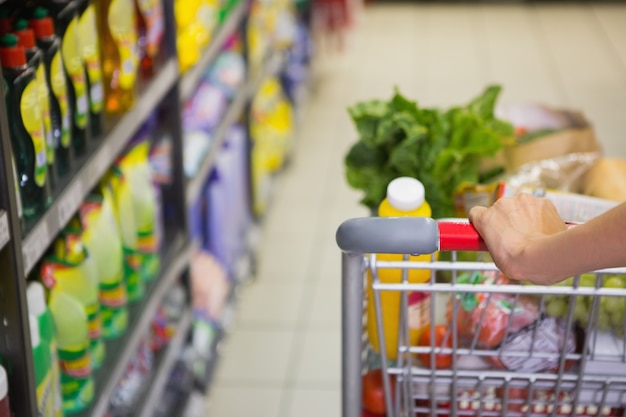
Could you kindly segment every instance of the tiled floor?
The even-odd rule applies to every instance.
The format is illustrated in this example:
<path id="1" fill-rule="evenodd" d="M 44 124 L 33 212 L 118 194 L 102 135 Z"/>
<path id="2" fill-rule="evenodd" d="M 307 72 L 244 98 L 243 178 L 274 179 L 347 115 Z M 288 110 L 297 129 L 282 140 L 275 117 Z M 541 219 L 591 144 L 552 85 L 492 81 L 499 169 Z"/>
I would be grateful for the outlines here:
<path id="1" fill-rule="evenodd" d="M 501 103 L 534 100 L 583 110 L 594 123 L 607 155 L 626 156 L 626 5 L 603 6 L 453 5 L 414 5 L 375 6 L 366 10 L 344 55 L 324 53 L 317 63 L 315 88 L 309 102 L 293 163 L 283 176 L 265 225 L 258 280 L 243 291 L 234 328 L 222 349 L 223 357 L 207 404 L 207 416 L 214 417 L 338 417 L 340 413 L 340 255 L 334 243 L 334 230 L 343 219 L 368 214 L 358 204 L 359 195 L 348 188 L 343 176 L 342 158 L 356 136 L 344 108 L 362 98 L 389 97 L 395 84 L 403 93 L 426 105 L 446 105 L 466 102 L 489 82 L 499 82 L 505 87 Z"/>

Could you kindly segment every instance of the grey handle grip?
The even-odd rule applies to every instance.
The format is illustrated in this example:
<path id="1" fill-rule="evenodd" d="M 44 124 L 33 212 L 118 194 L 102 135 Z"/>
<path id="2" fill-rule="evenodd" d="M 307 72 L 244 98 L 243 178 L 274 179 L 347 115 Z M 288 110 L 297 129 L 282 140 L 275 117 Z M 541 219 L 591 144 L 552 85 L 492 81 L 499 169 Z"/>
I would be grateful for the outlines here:
<path id="1" fill-rule="evenodd" d="M 348 220 L 342 223 L 338 229 L 336 235 L 337 244 L 344 252 L 361 254 L 370 253 L 415 254 L 428 254 L 439 250 L 439 230 L 437 222 L 430 218 L 416 217 L 369 217 Z"/>

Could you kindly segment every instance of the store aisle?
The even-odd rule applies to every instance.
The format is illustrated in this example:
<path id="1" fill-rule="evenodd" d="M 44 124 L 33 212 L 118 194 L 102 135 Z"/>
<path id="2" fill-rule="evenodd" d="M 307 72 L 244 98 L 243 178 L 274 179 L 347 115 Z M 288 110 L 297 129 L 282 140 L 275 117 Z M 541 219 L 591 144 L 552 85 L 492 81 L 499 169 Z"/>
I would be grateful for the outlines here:
<path id="1" fill-rule="evenodd" d="M 504 85 L 503 103 L 536 100 L 583 110 L 593 122 L 607 154 L 626 157 L 626 145 L 621 138 L 626 129 L 626 43 L 626 6 L 569 6 L 481 5 L 475 6 L 401 5 L 372 7 L 366 11 L 345 55 L 326 54 L 316 62 L 316 81 L 301 126 L 294 161 L 282 177 L 264 227 L 259 273 L 255 282 L 242 289 L 235 326 L 222 347 L 223 354 L 209 398 L 206 415 L 212 417 L 340 417 L 340 256 L 334 242 L 334 230 L 343 219 L 368 214 L 358 203 L 359 195 L 348 188 L 343 175 L 343 157 L 356 135 L 344 108 L 360 99 L 391 96 L 394 84 L 405 94 L 426 105 L 446 105 L 466 102 L 491 81 Z"/>

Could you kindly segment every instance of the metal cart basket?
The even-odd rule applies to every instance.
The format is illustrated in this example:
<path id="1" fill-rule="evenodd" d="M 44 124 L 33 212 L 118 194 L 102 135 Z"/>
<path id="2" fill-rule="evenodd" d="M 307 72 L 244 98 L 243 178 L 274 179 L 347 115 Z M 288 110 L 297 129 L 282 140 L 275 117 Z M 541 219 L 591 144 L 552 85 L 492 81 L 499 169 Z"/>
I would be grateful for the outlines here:
<path id="1" fill-rule="evenodd" d="M 508 281 L 492 262 L 482 261 L 459 261 L 460 251 L 483 251 L 484 244 L 472 225 L 462 220 L 438 221 L 425 218 L 387 218 L 373 217 L 348 220 L 339 227 L 336 238 L 342 252 L 342 417 L 362 417 L 362 377 L 372 366 L 371 357 L 375 357 L 382 372 L 387 417 L 440 416 L 626 416 L 626 323 L 624 319 L 626 300 L 626 268 L 603 270 L 570 278 L 564 284 L 546 287 Z M 417 292 L 429 297 L 429 326 L 424 326 L 429 345 L 415 341 L 410 332 L 410 295 Z M 397 344 L 391 343 L 395 352 L 388 352 L 387 327 L 381 300 L 385 293 L 396 293 L 400 299 L 397 314 Z M 374 306 L 378 347 L 376 352 L 367 336 L 364 298 L 367 293 Z M 429 278 L 420 283 L 410 282 L 410 270 L 428 270 Z M 397 271 L 399 279 L 393 283 L 381 279 L 381 270 Z M 431 254 L 429 261 L 413 262 L 408 254 Z M 381 260 L 377 254 L 402 254 L 399 260 Z M 445 251 L 450 253 L 450 260 L 439 260 Z M 442 328 L 446 332 L 442 339 L 436 335 Z"/>

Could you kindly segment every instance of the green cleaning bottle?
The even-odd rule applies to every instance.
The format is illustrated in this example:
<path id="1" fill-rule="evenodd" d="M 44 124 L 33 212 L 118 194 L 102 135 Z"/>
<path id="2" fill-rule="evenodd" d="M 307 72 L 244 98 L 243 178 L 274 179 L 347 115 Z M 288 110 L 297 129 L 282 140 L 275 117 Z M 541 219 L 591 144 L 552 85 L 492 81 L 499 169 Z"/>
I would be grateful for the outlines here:
<path id="1" fill-rule="evenodd" d="M 54 288 L 50 291 L 49 307 L 54 319 L 57 336 L 58 355 L 61 369 L 61 381 L 64 411 L 68 414 L 83 411 L 90 405 L 94 397 L 94 381 L 92 372 L 89 344 L 87 316 L 83 307 L 75 298 L 64 292 L 62 288 Z"/>
<path id="2" fill-rule="evenodd" d="M 47 180 L 47 157 L 42 114 L 39 104 L 39 97 L 34 69 L 28 66 L 24 48 L 17 46 L 18 38 L 14 35 L 8 34 L 0 38 L 0 59 L 2 63 L 3 74 L 8 86 L 8 91 L 6 99 L 10 133 L 23 207 L 24 220 L 30 221 L 46 210 L 51 200 L 49 184 Z"/>
<path id="3" fill-rule="evenodd" d="M 50 111 L 53 134 L 57 144 L 55 156 L 58 177 L 63 177 L 71 171 L 73 163 L 72 130 L 71 111 L 68 100 L 68 88 L 65 73 L 60 39 L 56 36 L 54 22 L 48 15 L 44 8 L 38 7 L 34 12 L 33 17 L 29 23 L 35 33 L 37 46 L 41 49 L 46 70 L 46 78 L 50 91 Z"/>
<path id="4" fill-rule="evenodd" d="M 39 324 L 36 317 L 30 314 L 29 319 L 31 339 L 32 351 L 34 362 L 36 386 L 36 392 L 38 415 L 44 417 L 55 417 L 54 408 L 51 365 L 50 348 L 40 336 Z"/>
<path id="5" fill-rule="evenodd" d="M 89 115 L 89 98 L 87 82 L 82 55 L 79 34 L 78 4 L 76 0 L 62 1 L 57 0 L 48 2 L 49 8 L 53 12 L 56 23 L 56 31 L 61 40 L 61 49 L 68 88 L 70 108 L 73 120 L 73 134 L 72 141 L 75 155 L 79 157 L 85 154 L 90 140 Z"/>
<path id="6" fill-rule="evenodd" d="M 18 38 L 18 44 L 24 48 L 27 58 L 29 66 L 35 70 L 40 107 L 44 124 L 44 132 L 46 140 L 47 168 L 48 178 L 51 189 L 55 189 L 57 183 L 57 179 L 55 163 L 55 152 L 58 142 L 55 143 L 54 138 L 51 118 L 50 105 L 50 92 L 46 78 L 46 74 L 42 51 L 36 46 L 34 31 L 28 27 L 28 21 L 21 19 L 16 21 L 14 28 L 14 33 Z"/>
<path id="7" fill-rule="evenodd" d="M 51 392 L 55 417 L 61 417 L 64 415 L 63 410 L 63 404 L 61 392 L 60 370 L 57 352 L 56 331 L 52 314 L 46 305 L 44 285 L 36 281 L 32 281 L 28 286 L 27 291 L 27 301 L 29 313 L 36 318 L 38 323 L 40 336 L 43 343 L 48 346 L 50 353 L 51 387 Z"/>
<path id="8" fill-rule="evenodd" d="M 92 0 L 79 0 L 79 34 L 82 56 L 85 66 L 87 77 L 90 105 L 90 115 L 91 135 L 93 139 L 102 137 L 103 127 L 104 90 L 103 85 L 102 69 L 100 58 L 100 49 L 97 24 L 95 10 Z"/>

